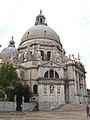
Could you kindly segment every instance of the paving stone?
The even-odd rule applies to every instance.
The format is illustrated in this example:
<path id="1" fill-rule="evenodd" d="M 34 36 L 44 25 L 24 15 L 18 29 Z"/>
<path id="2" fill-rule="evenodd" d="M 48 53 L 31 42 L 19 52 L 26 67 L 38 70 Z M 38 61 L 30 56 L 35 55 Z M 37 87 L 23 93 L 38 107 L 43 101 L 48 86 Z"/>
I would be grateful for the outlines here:
<path id="1" fill-rule="evenodd" d="M 4 113 L 6 114 L 2 113 L 2 115 L 0 112 L 0 120 L 90 120 L 90 118 L 86 118 L 86 112 L 84 111 L 78 111 L 80 112 L 74 111 L 65 112 L 67 111 L 63 112 L 57 111 L 52 111 L 50 112 L 27 112 L 23 113 L 23 112 L 18 113 L 16 112 L 12 114 L 13 113 Z"/>

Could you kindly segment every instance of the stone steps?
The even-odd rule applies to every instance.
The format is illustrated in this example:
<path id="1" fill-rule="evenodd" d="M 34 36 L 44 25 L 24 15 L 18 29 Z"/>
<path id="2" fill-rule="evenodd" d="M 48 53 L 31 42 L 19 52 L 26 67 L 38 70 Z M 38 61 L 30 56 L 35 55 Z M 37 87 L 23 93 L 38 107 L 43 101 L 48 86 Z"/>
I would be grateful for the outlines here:
<path id="1" fill-rule="evenodd" d="M 86 109 L 86 105 L 84 104 L 67 104 L 60 106 L 54 109 L 56 111 L 85 111 Z"/>

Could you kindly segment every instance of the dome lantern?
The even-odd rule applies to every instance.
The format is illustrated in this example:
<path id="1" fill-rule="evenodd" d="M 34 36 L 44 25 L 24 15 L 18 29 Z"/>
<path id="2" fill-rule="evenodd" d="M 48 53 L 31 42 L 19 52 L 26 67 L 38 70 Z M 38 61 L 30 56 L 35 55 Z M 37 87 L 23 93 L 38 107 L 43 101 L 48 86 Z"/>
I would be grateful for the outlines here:
<path id="1" fill-rule="evenodd" d="M 15 45 L 15 43 L 13 39 L 13 35 L 12 38 L 9 43 L 11 43 L 7 46 L 10 47 L 15 47 L 14 43 Z"/>
<path id="2" fill-rule="evenodd" d="M 36 20 L 35 25 L 47 25 L 47 23 L 45 23 L 46 18 L 44 16 L 42 13 L 42 10 L 40 10 L 40 14 L 36 17 Z"/>

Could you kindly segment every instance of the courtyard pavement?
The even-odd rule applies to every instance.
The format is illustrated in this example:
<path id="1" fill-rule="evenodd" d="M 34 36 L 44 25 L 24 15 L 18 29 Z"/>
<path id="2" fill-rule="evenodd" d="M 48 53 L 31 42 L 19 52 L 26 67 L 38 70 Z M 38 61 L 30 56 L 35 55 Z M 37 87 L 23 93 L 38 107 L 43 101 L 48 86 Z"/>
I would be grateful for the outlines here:
<path id="1" fill-rule="evenodd" d="M 0 113 L 0 120 L 90 120 L 90 116 L 89 118 L 87 118 L 86 113 L 85 111 L 73 111 L 69 112 L 71 111 L 67 112 L 53 111 L 47 112 L 43 112 L 37 111 L 39 112 L 13 112 L 9 113 L 11 112 Z"/>

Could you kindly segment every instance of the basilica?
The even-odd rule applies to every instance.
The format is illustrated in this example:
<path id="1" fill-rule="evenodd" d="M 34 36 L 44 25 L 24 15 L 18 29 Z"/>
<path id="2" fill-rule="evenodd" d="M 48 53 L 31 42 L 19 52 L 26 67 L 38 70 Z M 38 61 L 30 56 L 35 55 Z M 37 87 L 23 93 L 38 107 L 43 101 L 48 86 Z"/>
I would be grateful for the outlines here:
<path id="1" fill-rule="evenodd" d="M 21 39 L 21 41 L 18 48 L 16 50 L 15 43 L 13 37 L 12 38 L 9 43 L 8 47 L 5 48 L 1 51 L 0 56 L 0 63 L 7 62 L 9 62 L 16 66 L 17 70 L 18 76 L 21 80 L 23 84 L 25 84 L 29 85 L 31 89 L 33 94 L 32 101 L 34 101 L 38 103 L 39 110 L 52 110 L 52 109 L 64 104 L 82 104 L 86 102 L 87 91 L 86 86 L 86 72 L 83 64 L 81 63 L 79 53 L 77 59 L 72 55 L 66 56 L 66 53 L 64 49 L 59 36 L 52 28 L 48 26 L 45 16 L 41 13 L 43 12 L 41 10 L 40 13 L 36 18 L 34 26 L 28 29 L 24 34 Z"/>

